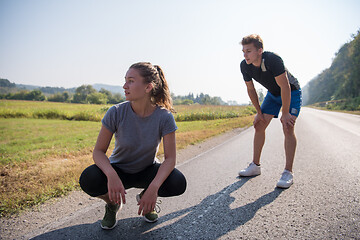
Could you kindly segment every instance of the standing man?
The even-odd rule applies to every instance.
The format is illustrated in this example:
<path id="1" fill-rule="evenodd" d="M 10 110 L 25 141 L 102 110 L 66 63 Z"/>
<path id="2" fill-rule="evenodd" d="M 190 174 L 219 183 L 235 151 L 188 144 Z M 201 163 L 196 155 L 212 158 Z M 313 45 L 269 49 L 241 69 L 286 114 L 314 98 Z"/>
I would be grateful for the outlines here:
<path id="1" fill-rule="evenodd" d="M 281 57 L 271 52 L 263 52 L 263 42 L 259 35 L 253 34 L 243 38 L 241 43 L 243 47 L 244 59 L 240 65 L 241 71 L 247 87 L 248 94 L 253 104 L 257 111 L 253 124 L 255 129 L 253 153 L 253 161 L 246 169 L 239 171 L 239 176 L 255 176 L 261 174 L 260 161 L 261 152 L 265 141 L 265 131 L 271 120 L 278 117 L 281 107 L 282 111 L 280 120 L 282 124 L 285 138 L 284 144 L 286 159 L 285 169 L 280 179 L 277 184 L 277 187 L 284 188 L 289 188 L 293 182 L 293 175 L 292 170 L 297 141 L 294 130 L 296 120 L 299 114 L 301 106 L 301 91 L 299 83 L 295 77 L 289 73 L 285 67 Z M 268 90 L 267 94 L 261 106 L 252 79 L 256 80 Z"/>

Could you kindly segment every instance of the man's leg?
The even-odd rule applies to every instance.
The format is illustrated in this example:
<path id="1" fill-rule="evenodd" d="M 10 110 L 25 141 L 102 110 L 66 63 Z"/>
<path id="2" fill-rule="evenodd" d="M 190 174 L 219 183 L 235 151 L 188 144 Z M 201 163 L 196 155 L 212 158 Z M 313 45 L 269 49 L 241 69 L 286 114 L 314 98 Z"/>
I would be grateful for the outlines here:
<path id="1" fill-rule="evenodd" d="M 294 131 L 296 120 L 300 112 L 302 103 L 302 93 L 301 89 L 290 92 L 292 93 L 291 94 L 290 112 L 294 121 L 294 127 L 288 126 L 287 125 L 287 129 L 283 124 L 283 130 L 285 138 L 284 143 L 285 152 L 286 156 L 286 161 L 285 170 L 292 172 L 295 153 L 297 144 L 297 140 L 295 135 L 295 131 Z"/>
<path id="2" fill-rule="evenodd" d="M 265 122 L 261 121 L 259 121 L 255 126 L 254 124 L 255 132 L 253 144 L 253 162 L 258 165 L 260 164 L 260 160 L 262 149 L 264 145 L 265 141 L 265 131 L 267 127 L 271 121 L 274 116 L 275 115 L 263 114 L 264 116 Z"/>
<path id="3" fill-rule="evenodd" d="M 293 175 L 292 171 L 295 153 L 296 147 L 297 142 L 294 130 L 294 127 L 289 126 L 285 127 L 283 123 L 283 130 L 285 138 L 284 143 L 284 144 L 286 159 L 285 169 L 280 179 L 277 184 L 277 187 L 282 188 L 289 188 L 293 183 Z M 295 120 L 296 120 L 296 116 L 292 116 Z"/>
<path id="4" fill-rule="evenodd" d="M 255 118 L 254 123 L 255 132 L 253 146 L 253 162 L 249 164 L 249 166 L 239 172 L 239 176 L 243 177 L 256 176 L 261 174 L 260 162 L 260 158 L 263 146 L 265 142 L 265 131 L 270 122 L 274 116 L 275 115 L 263 114 L 263 116 L 265 121 L 259 121 L 258 118 L 258 114 Z"/>
<path id="5" fill-rule="evenodd" d="M 287 126 L 287 128 L 283 126 L 284 138 L 285 136 L 284 144 L 286 159 L 285 171 L 286 170 L 292 172 L 293 165 L 295 153 L 296 149 L 297 141 L 294 129 L 294 127 Z M 293 117 L 296 119 L 296 118 L 294 115 Z"/>

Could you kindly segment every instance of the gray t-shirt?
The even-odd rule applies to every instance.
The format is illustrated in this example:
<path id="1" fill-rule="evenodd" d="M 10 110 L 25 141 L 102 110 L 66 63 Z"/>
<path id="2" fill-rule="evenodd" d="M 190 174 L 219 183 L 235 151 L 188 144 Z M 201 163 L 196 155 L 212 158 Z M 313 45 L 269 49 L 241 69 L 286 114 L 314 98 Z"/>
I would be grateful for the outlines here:
<path id="1" fill-rule="evenodd" d="M 162 137 L 177 130 L 177 127 L 173 115 L 167 110 L 158 106 L 150 116 L 142 118 L 135 114 L 131 106 L 130 102 L 127 101 L 113 106 L 109 109 L 102 120 L 102 124 L 110 131 L 115 134 L 115 147 L 112 154 L 109 158 L 111 163 L 115 163 L 122 171 L 129 173 L 137 173 L 156 162 L 156 154 Z"/>

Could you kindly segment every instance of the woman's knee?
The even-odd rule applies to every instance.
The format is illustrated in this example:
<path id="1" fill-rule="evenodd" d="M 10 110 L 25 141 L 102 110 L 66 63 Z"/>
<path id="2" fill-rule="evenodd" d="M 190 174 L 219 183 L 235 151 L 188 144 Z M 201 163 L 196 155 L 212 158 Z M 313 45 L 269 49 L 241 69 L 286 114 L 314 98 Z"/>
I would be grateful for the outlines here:
<path id="1" fill-rule="evenodd" d="M 164 197 L 178 196 L 182 194 L 186 191 L 187 183 L 185 176 L 177 169 L 175 168 L 160 188 L 159 191 L 159 196 Z"/>
<path id="2" fill-rule="evenodd" d="M 185 176 L 178 170 L 176 169 L 177 170 L 179 175 L 178 174 L 177 181 L 177 195 L 181 195 L 182 194 L 186 191 L 187 183 Z"/>
<path id="3" fill-rule="evenodd" d="M 98 168 L 95 164 L 86 168 L 82 173 L 79 179 L 79 183 L 82 190 L 91 196 L 95 197 L 101 195 L 106 194 L 107 190 L 107 181 L 106 177 L 99 167 Z"/>

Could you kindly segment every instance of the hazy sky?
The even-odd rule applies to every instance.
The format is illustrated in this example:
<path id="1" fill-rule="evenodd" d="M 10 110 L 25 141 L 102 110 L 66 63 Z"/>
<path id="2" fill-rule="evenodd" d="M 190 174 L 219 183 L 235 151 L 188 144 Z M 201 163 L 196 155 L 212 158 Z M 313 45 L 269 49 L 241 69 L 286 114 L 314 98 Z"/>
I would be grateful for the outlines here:
<path id="1" fill-rule="evenodd" d="M 300 82 L 302 86 L 330 66 L 335 54 L 343 44 L 351 40 L 351 35 L 360 30 L 360 0 L 286 0 L 282 1 L 272 0 L 245 1 L 241 0 L 132 0 L 125 1 L 105 0 L 0 0 L 0 76 L 18 84 L 26 84 L 69 88 L 87 84 L 101 83 L 113 85 L 122 85 L 125 74 L 130 64 L 141 61 L 149 61 L 162 67 L 170 86 L 170 90 L 177 95 L 205 93 L 214 96 L 219 96 L 225 101 L 234 100 L 241 104 L 249 102 L 244 82 L 238 65 L 243 58 L 240 42 L 243 36 L 256 32 L 263 38 L 265 50 L 278 53 L 283 59 L 287 68 Z"/>

